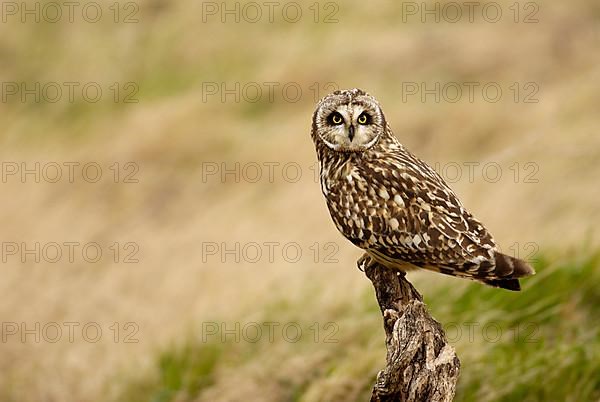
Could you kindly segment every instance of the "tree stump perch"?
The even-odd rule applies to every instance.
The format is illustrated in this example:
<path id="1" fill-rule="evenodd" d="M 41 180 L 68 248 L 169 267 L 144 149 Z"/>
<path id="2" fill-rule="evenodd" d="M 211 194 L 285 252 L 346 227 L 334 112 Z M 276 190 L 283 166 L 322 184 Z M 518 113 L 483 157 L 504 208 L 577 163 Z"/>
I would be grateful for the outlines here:
<path id="1" fill-rule="evenodd" d="M 387 353 L 385 368 L 379 372 L 372 393 L 371 402 L 453 401 L 460 369 L 460 362 L 453 347 L 448 344 L 442 327 L 428 312 L 421 296 L 411 283 L 406 280 L 404 273 L 384 267 L 365 254 L 358 262 L 359 267 L 373 283 L 380 308 L 383 316 Z"/>

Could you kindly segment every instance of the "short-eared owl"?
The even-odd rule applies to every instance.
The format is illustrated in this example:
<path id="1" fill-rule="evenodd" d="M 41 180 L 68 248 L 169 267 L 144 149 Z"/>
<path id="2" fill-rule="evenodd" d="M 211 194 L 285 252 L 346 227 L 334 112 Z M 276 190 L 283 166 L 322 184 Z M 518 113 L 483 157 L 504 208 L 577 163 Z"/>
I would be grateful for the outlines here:
<path id="1" fill-rule="evenodd" d="M 492 286 L 513 290 L 520 290 L 519 278 L 534 274 L 534 270 L 525 262 L 499 252 L 492 237 L 479 221 L 468 212 L 439 174 L 424 162 L 409 152 L 394 136 L 377 101 L 370 95 L 359 89 L 335 91 L 320 101 L 313 116 L 311 136 L 315 144 L 320 167 L 321 187 L 334 223 L 340 232 L 355 245 L 365 250 L 371 258 L 387 267 L 405 271 L 417 267 L 455 276 L 478 280 Z"/>

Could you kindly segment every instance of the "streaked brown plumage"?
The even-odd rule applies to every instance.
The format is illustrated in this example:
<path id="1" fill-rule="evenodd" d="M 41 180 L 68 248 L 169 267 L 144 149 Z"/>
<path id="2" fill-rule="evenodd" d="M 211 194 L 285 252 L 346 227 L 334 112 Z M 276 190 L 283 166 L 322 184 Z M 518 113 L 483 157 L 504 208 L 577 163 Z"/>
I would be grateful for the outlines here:
<path id="1" fill-rule="evenodd" d="M 358 88 L 333 92 L 320 101 L 313 116 L 312 137 L 315 144 L 320 167 L 321 186 L 332 218 L 339 231 L 355 245 L 365 250 L 373 259 L 390 268 L 405 270 L 419 267 L 455 276 L 479 280 L 489 285 L 512 290 L 521 290 L 518 279 L 535 273 L 527 263 L 499 252 L 492 237 L 479 221 L 465 209 L 455 194 L 438 174 L 423 161 L 412 154 L 394 137 L 376 100 Z"/>

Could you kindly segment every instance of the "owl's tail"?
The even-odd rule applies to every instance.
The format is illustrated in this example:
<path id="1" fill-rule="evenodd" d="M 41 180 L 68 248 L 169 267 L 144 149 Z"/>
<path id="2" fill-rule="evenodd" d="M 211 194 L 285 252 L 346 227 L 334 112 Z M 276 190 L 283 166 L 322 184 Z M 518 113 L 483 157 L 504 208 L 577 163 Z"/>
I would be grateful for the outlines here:
<path id="1" fill-rule="evenodd" d="M 495 255 L 495 269 L 494 274 L 499 278 L 495 279 L 486 279 L 482 281 L 491 286 L 517 291 L 521 290 L 520 284 L 518 278 L 530 276 L 535 274 L 535 271 L 529 264 L 522 260 L 497 252 Z"/>

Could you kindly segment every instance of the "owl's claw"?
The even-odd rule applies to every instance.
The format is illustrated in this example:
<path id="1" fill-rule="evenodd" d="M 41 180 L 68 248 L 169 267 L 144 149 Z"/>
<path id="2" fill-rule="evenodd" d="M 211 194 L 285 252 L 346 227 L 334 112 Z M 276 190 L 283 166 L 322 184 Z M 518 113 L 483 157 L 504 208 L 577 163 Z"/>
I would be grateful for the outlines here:
<path id="1" fill-rule="evenodd" d="M 369 267 L 375 264 L 376 262 L 366 253 L 361 256 L 357 262 L 357 266 L 360 271 L 363 272 Z"/>

